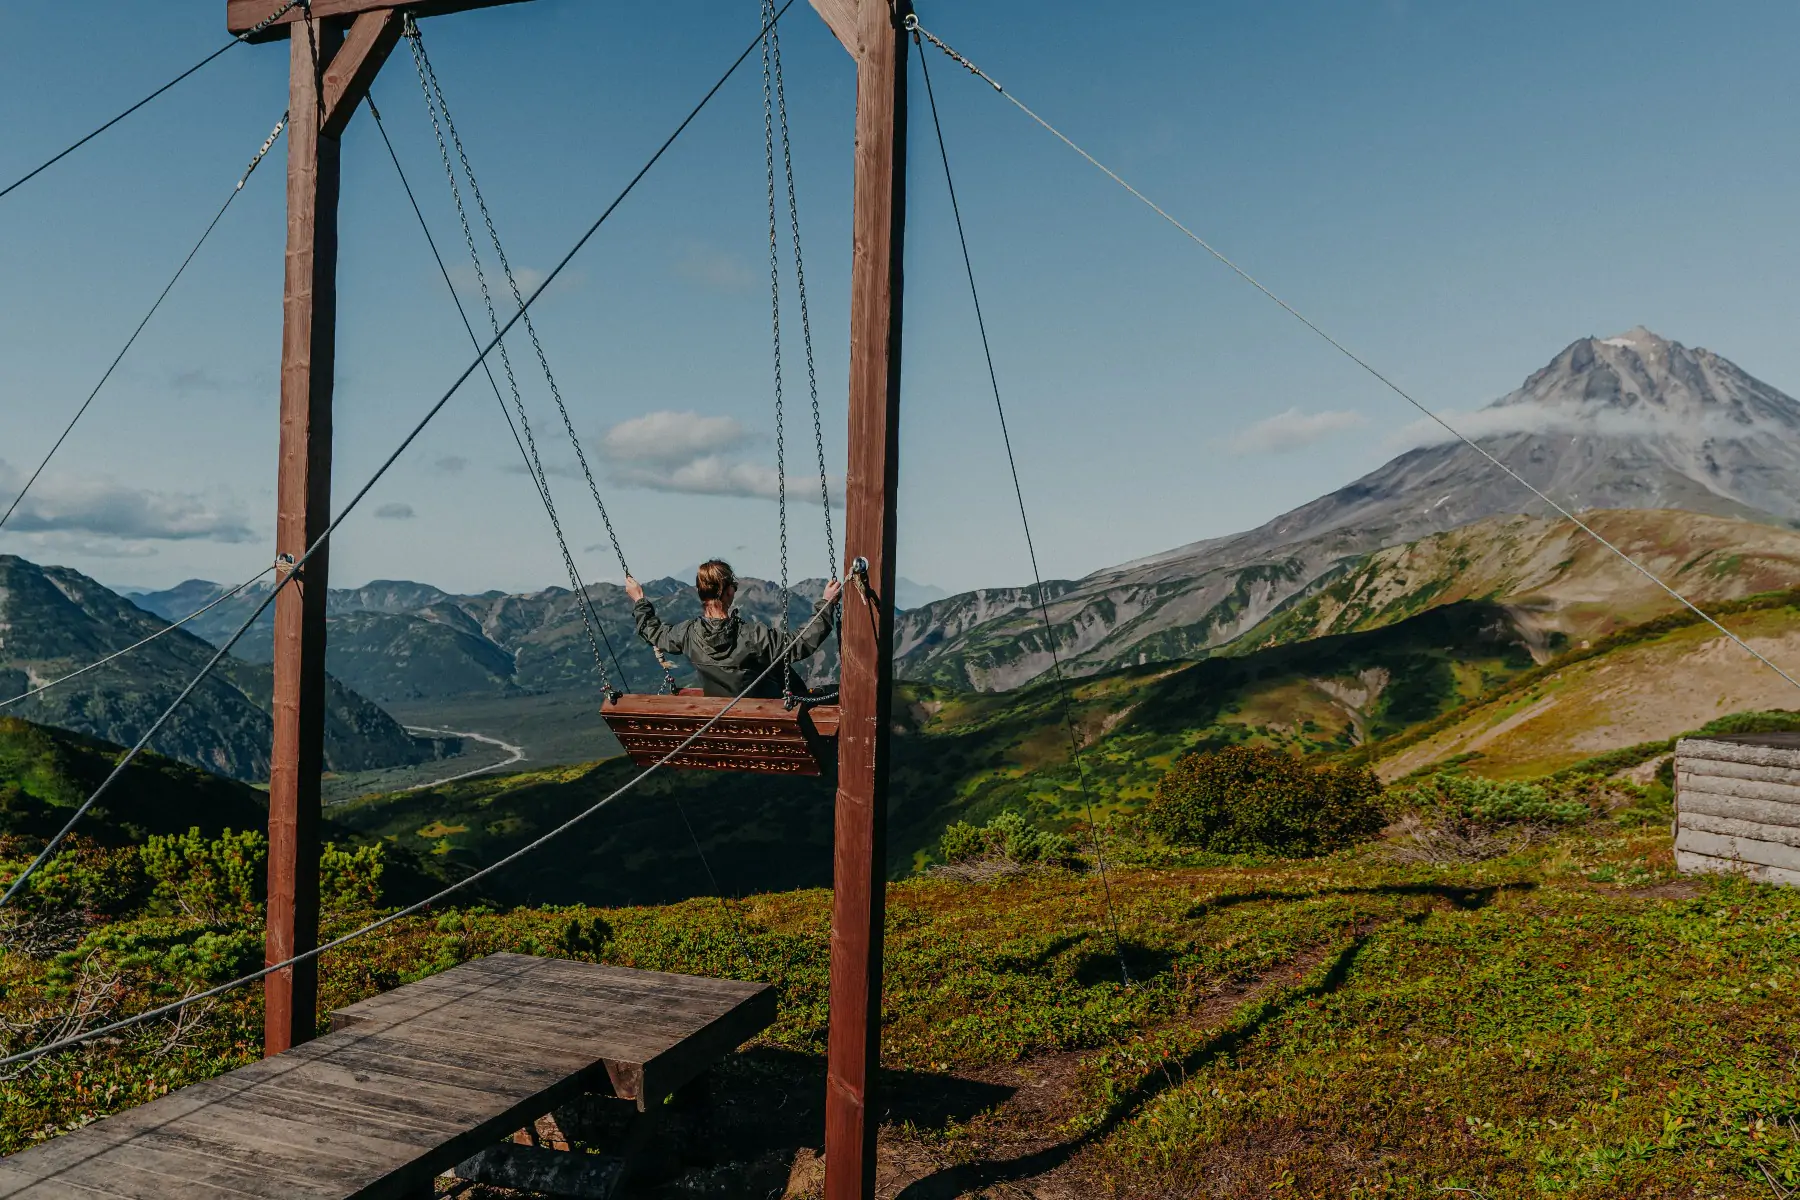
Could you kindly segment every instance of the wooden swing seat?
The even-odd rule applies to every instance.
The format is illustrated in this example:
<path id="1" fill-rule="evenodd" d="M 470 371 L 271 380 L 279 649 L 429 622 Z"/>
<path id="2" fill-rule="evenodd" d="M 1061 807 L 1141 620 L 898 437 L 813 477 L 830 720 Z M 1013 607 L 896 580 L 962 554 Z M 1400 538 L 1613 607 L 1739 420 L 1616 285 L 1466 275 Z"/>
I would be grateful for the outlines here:
<path id="1" fill-rule="evenodd" d="M 835 770 L 840 707 L 834 705 L 788 708 L 780 699 L 740 699 L 716 724 L 665 765 L 685 769 L 726 770 L 813 776 Z M 600 713 L 636 766 L 655 765 L 731 703 L 727 698 L 703 696 L 698 689 L 685 689 L 677 695 L 626 695 L 605 702 Z"/>

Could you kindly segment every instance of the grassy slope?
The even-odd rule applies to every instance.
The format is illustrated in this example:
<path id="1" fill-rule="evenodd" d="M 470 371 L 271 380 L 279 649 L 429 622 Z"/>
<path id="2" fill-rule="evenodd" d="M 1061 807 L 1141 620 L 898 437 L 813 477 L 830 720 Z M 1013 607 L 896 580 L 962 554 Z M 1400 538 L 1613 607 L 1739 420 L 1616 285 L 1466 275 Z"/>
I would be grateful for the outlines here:
<path id="1" fill-rule="evenodd" d="M 1522 622 L 1559 646 L 1596 638 L 1678 609 L 1671 596 L 1566 520 L 1521 516 L 1494 518 L 1367 556 L 1325 589 L 1264 622 L 1235 643 L 1240 647 L 1257 647 L 1380 627 L 1444 604 L 1471 599 L 1507 605 Z M 1582 520 L 1660 578 L 1698 603 L 1709 605 L 1789 586 L 1800 573 L 1800 533 L 1760 524 L 1675 510 L 1615 510 L 1584 513 Z"/>
<path id="2" fill-rule="evenodd" d="M 1169 761 L 1197 745 L 1251 740 L 1305 750 L 1348 749 L 1358 721 L 1375 737 L 1437 713 L 1532 665 L 1500 614 L 1476 603 L 1445 607 L 1392 627 L 1234 658 L 1132 669 L 1075 683 L 1075 722 L 1085 744 L 1086 793 L 1071 761 L 1058 690 L 1047 682 L 1006 694 L 955 694 L 904 684 L 897 706 L 889 866 L 900 874 L 924 862 L 946 825 L 961 818 L 983 820 L 1007 808 L 1022 809 L 1044 824 L 1067 825 L 1085 819 L 1084 795 L 1092 794 L 1101 812 L 1142 802 Z M 652 777 L 641 792 L 623 798 L 559 859 L 500 882 L 501 895 L 531 901 L 653 902 L 712 890 L 681 820 L 686 813 L 728 893 L 825 884 L 829 879 L 830 788 L 817 783 L 747 775 L 667 772 Z M 635 774 L 622 759 L 601 763 L 474 779 L 438 788 L 368 797 L 331 809 L 334 820 L 455 864 L 484 865 L 593 803 Z M 1379 678 L 1380 694 L 1348 708 L 1343 697 Z"/>
<path id="3" fill-rule="evenodd" d="M 1800 894 L 1728 880 L 1671 881 L 1668 837 L 1598 829 L 1476 867 L 1385 866 L 1366 853 L 1311 863 L 1120 870 L 1111 884 L 1135 985 L 1119 986 L 1095 881 L 1059 873 L 980 885 L 921 879 L 891 887 L 884 1025 L 888 1126 L 881 1139 L 887 1195 L 919 1179 L 918 1196 L 1011 1195 L 1010 1183 L 1072 1195 L 1431 1197 L 1462 1187 L 1487 1197 L 1769 1196 L 1753 1159 L 1800 1183 L 1800 1145 L 1786 1119 L 1800 1114 L 1791 994 L 1800 981 Z M 826 1016 L 827 893 L 808 891 L 656 908 L 455 913 L 402 922 L 325 962 L 324 1005 L 335 1006 L 493 949 L 555 953 L 633 966 L 770 980 L 781 993 L 777 1025 L 721 1071 L 713 1103 L 674 1122 L 662 1171 L 714 1169 L 741 1185 L 780 1191 L 790 1162 L 816 1148 Z M 165 1053 L 166 1029 L 51 1063 L 0 1087 L 0 1152 L 255 1057 L 259 992 L 235 995 Z M 65 1005 L 41 959 L 0 956 L 0 1012 L 9 1022 L 52 1021 Z M 119 1003 L 146 1004 L 160 980 L 125 966 Z M 194 933 L 164 920 L 132 927 L 165 943 Z M 595 938 L 596 915 L 613 933 Z"/>

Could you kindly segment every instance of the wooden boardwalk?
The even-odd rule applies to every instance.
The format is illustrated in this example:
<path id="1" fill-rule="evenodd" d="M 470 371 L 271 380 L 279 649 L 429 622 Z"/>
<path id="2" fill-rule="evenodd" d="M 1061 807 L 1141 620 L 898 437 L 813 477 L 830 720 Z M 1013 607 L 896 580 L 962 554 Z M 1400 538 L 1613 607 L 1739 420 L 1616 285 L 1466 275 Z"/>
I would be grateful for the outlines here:
<path id="1" fill-rule="evenodd" d="M 175 1200 L 308 1200 L 430 1196 L 432 1180 L 558 1107 L 593 1091 L 633 1101 L 650 1117 L 664 1098 L 770 1024 L 775 1014 L 775 994 L 767 985 L 651 972 L 511 954 L 495 954 L 337 1011 L 330 1034 L 210 1081 L 201 1082 L 0 1161 L 0 1200 Z M 600 1168 L 597 1156 L 538 1151 L 552 1166 Z"/>

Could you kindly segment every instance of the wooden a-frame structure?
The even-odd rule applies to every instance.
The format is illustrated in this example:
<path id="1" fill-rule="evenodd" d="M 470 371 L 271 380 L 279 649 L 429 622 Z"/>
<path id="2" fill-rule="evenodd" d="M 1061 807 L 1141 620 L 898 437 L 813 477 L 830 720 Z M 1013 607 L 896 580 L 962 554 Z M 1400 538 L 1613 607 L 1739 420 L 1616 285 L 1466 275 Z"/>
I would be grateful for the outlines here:
<path id="1" fill-rule="evenodd" d="M 879 1057 L 890 712 L 904 225 L 908 0 L 809 0 L 858 65 L 845 558 L 867 560 L 867 588 L 846 592 L 842 633 L 841 724 L 835 821 L 826 1138 L 827 1200 L 873 1197 L 877 1117 L 871 1110 Z M 277 561 L 297 561 L 329 525 L 341 137 L 401 34 L 404 14 L 429 17 L 520 0 L 420 0 L 403 8 L 378 0 L 312 0 L 261 32 L 259 41 L 290 40 L 290 101 L 277 534 Z M 326 686 L 325 663 L 328 554 L 322 547 L 276 599 L 267 962 L 280 962 L 317 945 L 320 800 Z M 265 1054 L 277 1054 L 313 1036 L 317 1018 L 316 958 L 266 978 Z M 267 16 L 269 0 L 227 0 L 227 27 L 241 35 Z"/>

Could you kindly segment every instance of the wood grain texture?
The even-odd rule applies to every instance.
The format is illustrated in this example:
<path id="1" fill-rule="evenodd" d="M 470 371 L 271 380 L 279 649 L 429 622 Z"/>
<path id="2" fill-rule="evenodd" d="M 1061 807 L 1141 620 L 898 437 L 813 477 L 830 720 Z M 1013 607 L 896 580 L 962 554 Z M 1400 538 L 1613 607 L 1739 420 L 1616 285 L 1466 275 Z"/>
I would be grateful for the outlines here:
<path id="1" fill-rule="evenodd" d="M 775 996 L 766 986 L 515 955 L 493 955 L 339 1011 L 331 1034 L 0 1160 L 0 1199 L 124 1197 L 130 1200 L 338 1200 L 418 1196 L 434 1176 L 501 1142 L 504 1136 L 615 1077 L 645 1080 L 655 1103 L 773 1021 Z"/>
<path id="2" fill-rule="evenodd" d="M 714 769 L 816 776 L 833 769 L 836 759 L 834 741 L 840 722 L 838 706 L 787 709 L 781 700 L 743 700 L 725 712 L 729 699 L 682 695 L 626 695 L 606 702 L 600 711 L 608 726 L 637 766 L 654 766 L 686 742 L 684 751 L 666 764 L 672 768 Z M 716 718 L 706 734 L 688 743 L 688 739 Z"/>
<path id="3" fill-rule="evenodd" d="M 1790 805 L 1800 812 L 1800 788 L 1790 783 L 1771 780 L 1748 779 L 1713 773 L 1713 767 L 1731 765 L 1701 762 L 1692 764 L 1700 770 L 1679 769 L 1676 776 L 1678 790 L 1684 793 L 1691 790 Z M 1753 768 L 1776 773 L 1780 768 Z"/>
<path id="4" fill-rule="evenodd" d="M 1781 846 L 1800 848 L 1800 828 L 1773 825 L 1737 816 L 1723 816 L 1693 812 L 1683 812 L 1680 817 L 1680 828 L 1721 835 L 1750 839 Z"/>
<path id="5" fill-rule="evenodd" d="M 811 0 L 812 6 L 853 59 L 860 59 L 860 34 L 858 26 L 857 0 Z"/>
<path id="6" fill-rule="evenodd" d="M 827 1200 L 865 1200 L 874 1196 L 876 1131 L 881 1108 L 873 1092 L 879 1067 L 892 667 L 905 214 L 907 38 L 900 24 L 911 9 L 906 0 L 856 0 L 858 67 L 851 294 L 848 469 L 846 476 L 845 559 L 867 558 L 867 593 L 847 587 L 841 629 L 839 762 L 834 835 L 832 933 L 829 979 L 830 1013 L 825 1121 Z"/>
<path id="7" fill-rule="evenodd" d="M 1788 767 L 1800 770 L 1800 735 L 1765 734 L 1743 739 L 1719 739 L 1685 738 L 1678 741 L 1676 748 L 1677 763 L 1692 759 L 1705 759 L 1754 765 Z"/>
<path id="8" fill-rule="evenodd" d="M 1800 886 L 1800 870 L 1791 870 L 1754 864 L 1749 864 L 1678 849 L 1675 854 L 1677 869 L 1685 873 L 1709 873 L 1738 874 L 1761 881 L 1789 886 Z"/>
<path id="9" fill-rule="evenodd" d="M 321 133 L 323 75 L 343 39 L 337 27 L 313 21 L 311 35 L 293 38 L 290 47 L 290 121 L 288 129 L 287 240 L 284 277 L 276 552 L 297 561 L 324 532 L 330 521 L 340 142 Z M 329 551 L 322 547 L 275 600 L 265 962 L 281 962 L 317 944 L 320 798 L 327 685 L 325 659 Z M 317 962 L 311 959 L 265 977 L 264 1049 L 275 1055 L 312 1036 L 316 1025 Z"/>
<path id="10" fill-rule="evenodd" d="M 1793 787 L 1796 797 L 1800 799 L 1800 764 L 1793 766 L 1753 764 L 1694 756 L 1678 757 L 1676 770 L 1725 778 L 1786 784 Z"/>
<path id="11" fill-rule="evenodd" d="M 1722 859 L 1800 872 L 1800 848 L 1748 838 L 1701 831 L 1684 825 L 1678 828 L 1675 843 L 1676 849 L 1690 851 Z"/>
<path id="12" fill-rule="evenodd" d="M 281 6 L 280 0 L 227 0 L 227 28 L 232 35 L 241 35 L 258 25 Z M 361 14 L 395 8 L 391 0 L 311 0 L 311 10 L 317 19 L 351 18 Z M 404 6 L 417 17 L 428 17 L 519 2 L 524 0 L 416 0 Z M 287 37 L 303 10 L 296 7 L 252 40 L 258 42 L 271 41 Z"/>
<path id="13" fill-rule="evenodd" d="M 1800 829 L 1800 806 L 1727 795 L 1690 787 L 1680 791 L 1677 809 L 1679 821 L 1695 814 L 1758 822 L 1766 825 Z"/>
<path id="14" fill-rule="evenodd" d="M 324 75 L 325 118 L 322 124 L 323 136 L 340 137 L 401 36 L 403 23 L 398 10 L 386 9 L 362 14 L 355 19 Z"/>

